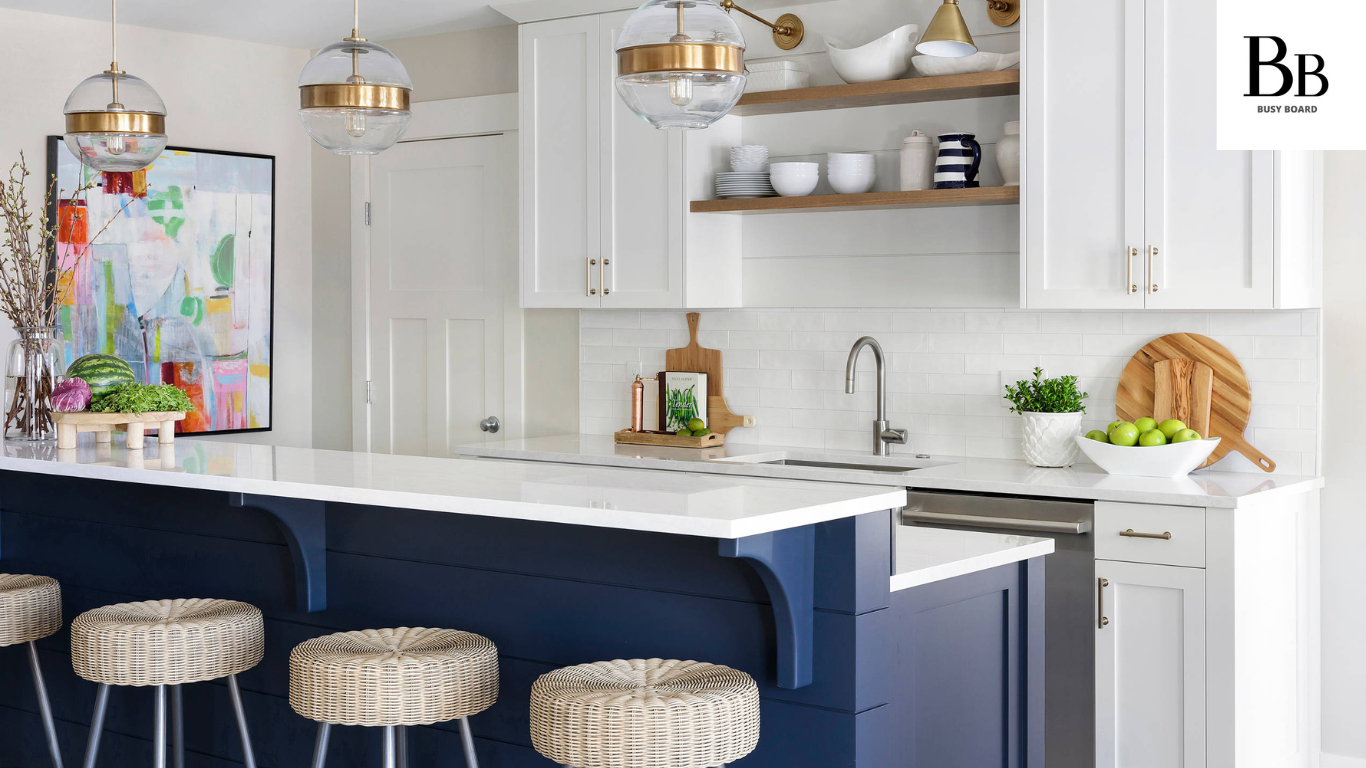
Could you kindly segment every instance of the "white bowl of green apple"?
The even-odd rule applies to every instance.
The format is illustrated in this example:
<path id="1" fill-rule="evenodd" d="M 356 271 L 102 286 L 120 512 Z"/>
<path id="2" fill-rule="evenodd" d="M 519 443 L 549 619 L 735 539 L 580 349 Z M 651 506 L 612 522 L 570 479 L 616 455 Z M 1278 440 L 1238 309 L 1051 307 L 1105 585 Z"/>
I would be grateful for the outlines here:
<path id="1" fill-rule="evenodd" d="M 1080 449 L 1090 460 L 1110 474 L 1155 477 L 1182 477 L 1203 465 L 1220 442 L 1220 438 L 1205 438 L 1175 418 L 1159 423 L 1151 418 L 1140 418 L 1133 422 L 1115 421 L 1105 430 L 1095 430 L 1075 438 Z"/>

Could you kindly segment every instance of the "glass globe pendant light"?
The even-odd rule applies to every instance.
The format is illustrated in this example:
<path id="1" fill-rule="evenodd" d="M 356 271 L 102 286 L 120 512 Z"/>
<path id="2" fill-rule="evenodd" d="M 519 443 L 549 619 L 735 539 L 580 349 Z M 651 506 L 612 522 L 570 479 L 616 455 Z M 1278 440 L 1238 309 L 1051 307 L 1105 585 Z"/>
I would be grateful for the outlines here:
<path id="1" fill-rule="evenodd" d="M 782 50 L 790 50 L 801 42 L 804 32 L 801 20 L 789 13 L 772 24 L 739 7 L 731 0 L 648 0 L 625 22 L 617 41 L 618 72 L 615 82 L 617 93 L 631 110 L 657 128 L 704 129 L 727 114 L 743 95 L 746 79 L 744 64 L 745 41 L 737 24 L 727 14 L 736 9 L 772 28 L 775 41 Z"/>
<path id="2" fill-rule="evenodd" d="M 360 37 L 358 0 L 353 0 L 354 26 L 350 37 L 321 49 L 306 65 L 300 77 L 300 118 L 313 140 L 336 155 L 374 155 L 392 147 L 404 135 L 411 119 L 410 102 L 412 82 L 402 63 L 387 49 Z"/>
<path id="3" fill-rule="evenodd" d="M 109 70 L 86 79 L 73 90 L 64 107 L 66 123 L 65 143 L 72 153 L 86 166 L 101 172 L 130 172 L 144 169 L 157 159 L 166 145 L 165 121 L 166 109 L 161 99 L 148 83 L 119 69 L 117 58 L 117 0 L 112 0 L 112 61 Z"/>

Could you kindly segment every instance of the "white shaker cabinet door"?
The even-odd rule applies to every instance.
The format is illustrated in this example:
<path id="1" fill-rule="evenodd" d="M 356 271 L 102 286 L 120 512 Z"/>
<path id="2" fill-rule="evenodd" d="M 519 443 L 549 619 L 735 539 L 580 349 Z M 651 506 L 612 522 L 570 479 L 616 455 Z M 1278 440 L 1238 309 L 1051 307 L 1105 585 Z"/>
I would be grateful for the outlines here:
<path id="1" fill-rule="evenodd" d="M 1200 768 L 1206 764 L 1205 681 L 1205 573 L 1203 569 L 1114 561 L 1096 560 L 1096 634 L 1097 768 Z"/>
<path id="2" fill-rule="evenodd" d="M 595 15 L 526 24 L 520 27 L 520 76 L 522 164 L 521 249 L 523 307 L 593 308 L 602 305 L 598 287 L 601 232 L 599 226 L 599 108 L 601 69 L 599 21 Z"/>
<path id="3" fill-rule="evenodd" d="M 1271 151 L 1221 151 L 1216 149 L 1215 64 L 1215 0 L 1146 0 L 1146 235 L 1144 243 L 1150 271 L 1144 274 L 1148 309 L 1270 309 L 1273 305 L 1274 191 L 1274 159 Z"/>
<path id="4" fill-rule="evenodd" d="M 1033 3 L 1025 14 L 1025 177 L 1024 182 L 1025 304 L 1030 308 L 1142 309 L 1145 303 L 1141 287 L 1143 236 L 1143 0 L 1121 0 L 1099 3 L 1089 0 L 1051 0 Z"/>
<path id="5" fill-rule="evenodd" d="M 683 304 L 683 231 L 685 210 L 683 174 L 683 131 L 656 129 L 629 109 L 614 91 L 617 70 L 616 41 L 622 27 L 633 11 L 598 16 L 601 25 L 599 102 L 601 118 L 601 255 L 605 260 L 600 266 L 603 308 L 681 308 Z"/>

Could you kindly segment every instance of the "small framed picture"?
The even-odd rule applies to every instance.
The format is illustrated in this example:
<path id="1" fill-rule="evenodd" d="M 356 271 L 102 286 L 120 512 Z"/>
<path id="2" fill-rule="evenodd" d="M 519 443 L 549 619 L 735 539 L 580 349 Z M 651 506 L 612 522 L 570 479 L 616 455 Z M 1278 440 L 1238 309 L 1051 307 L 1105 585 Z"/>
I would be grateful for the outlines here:
<path id="1" fill-rule="evenodd" d="M 708 375 L 704 373 L 690 372 L 663 372 L 660 376 L 659 420 L 660 430 L 673 433 L 689 428 L 689 422 L 693 419 L 699 419 L 709 428 L 707 408 Z"/>

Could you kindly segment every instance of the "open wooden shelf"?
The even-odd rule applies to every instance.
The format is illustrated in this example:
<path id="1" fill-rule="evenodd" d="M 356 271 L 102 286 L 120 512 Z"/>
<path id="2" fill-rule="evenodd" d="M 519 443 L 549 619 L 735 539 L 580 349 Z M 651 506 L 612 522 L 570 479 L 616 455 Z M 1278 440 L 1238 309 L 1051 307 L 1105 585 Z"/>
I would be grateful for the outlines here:
<path id="1" fill-rule="evenodd" d="M 692 213 L 727 213 L 738 214 L 785 213 L 809 211 L 835 211 L 974 206 L 1018 204 L 1021 188 L 1017 186 L 997 187 L 899 192 L 877 192 L 858 194 L 693 201 L 690 209 Z"/>
<path id="2" fill-rule="evenodd" d="M 1020 94 L 1020 70 L 1001 71 L 937 77 L 926 77 L 858 84 L 847 84 L 745 94 L 729 114 L 744 116 L 776 114 L 1000 96 Z"/>

